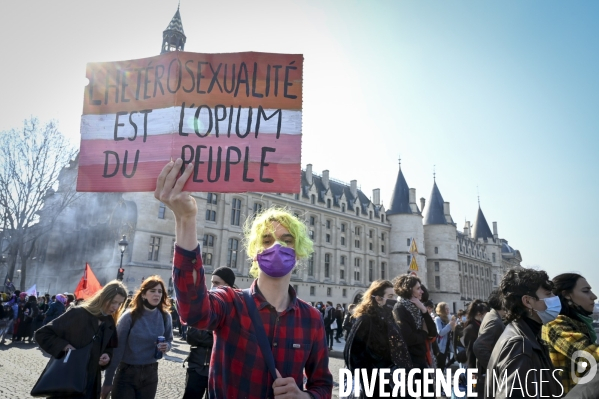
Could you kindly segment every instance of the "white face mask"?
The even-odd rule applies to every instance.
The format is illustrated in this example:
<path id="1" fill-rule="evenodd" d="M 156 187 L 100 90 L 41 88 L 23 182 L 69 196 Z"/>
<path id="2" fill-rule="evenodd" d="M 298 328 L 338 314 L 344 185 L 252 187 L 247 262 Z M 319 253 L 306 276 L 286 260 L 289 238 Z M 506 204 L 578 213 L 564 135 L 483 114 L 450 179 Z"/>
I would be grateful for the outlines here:
<path id="1" fill-rule="evenodd" d="M 538 311 L 533 309 L 537 314 L 541 318 L 542 324 L 546 324 L 556 319 L 559 314 L 561 310 L 561 304 L 560 300 L 558 296 L 555 296 L 547 298 L 542 298 L 545 303 L 548 309 L 542 311 Z"/>

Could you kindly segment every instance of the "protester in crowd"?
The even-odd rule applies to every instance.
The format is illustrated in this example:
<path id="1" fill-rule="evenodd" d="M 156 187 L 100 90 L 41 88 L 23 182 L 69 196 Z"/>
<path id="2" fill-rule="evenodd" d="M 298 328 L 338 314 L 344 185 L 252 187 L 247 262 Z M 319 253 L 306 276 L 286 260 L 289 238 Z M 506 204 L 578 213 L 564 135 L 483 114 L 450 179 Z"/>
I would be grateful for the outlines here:
<path id="1" fill-rule="evenodd" d="M 565 273 L 554 277 L 552 281 L 554 285 L 553 292 L 560 299 L 561 309 L 556 319 L 545 324 L 542 329 L 542 338 L 547 344 L 551 360 L 554 367 L 560 370 L 561 382 L 566 393 L 575 386 L 576 382 L 570 372 L 570 365 L 578 360 L 571 357 L 575 351 L 583 351 L 589 353 L 595 360 L 599 362 L 599 348 L 597 344 L 597 335 L 594 329 L 592 315 L 597 297 L 584 277 L 576 273 Z"/>
<path id="2" fill-rule="evenodd" d="M 25 314 L 25 307 L 27 303 L 27 296 L 26 292 L 20 292 L 17 300 L 18 308 L 17 314 L 14 325 L 13 329 L 13 333 L 12 342 L 19 342 L 23 339 L 23 335 L 25 331 L 24 329 L 25 327 L 24 323 L 26 315 Z"/>
<path id="3" fill-rule="evenodd" d="M 345 332 L 345 339 L 347 343 L 347 341 L 349 333 L 350 332 L 353 325 L 354 321 L 353 313 L 356 306 L 356 304 L 351 304 L 348 306 L 348 310 L 345 315 L 342 327 Z"/>
<path id="4" fill-rule="evenodd" d="M 102 391 L 103 397 L 112 392 L 112 397 L 121 399 L 138 398 L 154 398 L 156 394 L 158 381 L 158 357 L 170 350 L 173 338 L 171 316 L 169 311 L 170 307 L 164 283 L 158 274 L 144 279 L 139 289 L 135 294 L 129 307 L 118 320 L 117 331 L 119 346 L 114 352 L 113 361 L 106 371 Z M 164 337 L 164 342 L 158 342 L 158 337 Z"/>
<path id="5" fill-rule="evenodd" d="M 488 297 L 488 304 L 491 309 L 487 312 L 482 321 L 479 330 L 478 337 L 475 341 L 472 349 L 476 357 L 479 371 L 477 386 L 477 390 L 479 397 L 484 397 L 484 389 L 486 381 L 488 362 L 495 345 L 505 328 L 503 320 L 505 316 L 505 312 L 502 308 L 502 301 L 499 289 L 494 289 Z"/>
<path id="6" fill-rule="evenodd" d="M 227 288 L 207 292 L 196 225 L 197 206 L 194 197 L 181 190 L 193 171 L 192 163 L 185 168 L 181 176 L 177 178 L 183 162 L 180 158 L 167 164 L 159 176 L 154 196 L 173 211 L 176 223 L 176 240 L 173 276 L 181 320 L 196 328 L 214 330 L 215 337 L 209 380 L 209 398 L 231 398 L 262 399 L 268 397 L 285 395 L 297 398 L 332 398 L 332 377 L 328 368 L 328 357 L 322 319 L 318 311 L 297 297 L 294 289 L 290 285 L 291 273 L 298 259 L 305 259 L 314 251 L 304 223 L 287 211 L 271 208 L 246 221 L 245 232 L 246 252 L 253 262 L 250 273 L 257 278 L 249 290 L 252 296 L 248 299 L 243 292 Z M 252 300 L 263 323 L 268 342 L 277 343 L 272 352 L 277 373 L 270 372 L 264 357 L 256 341 L 256 326 L 252 325 L 249 309 L 253 309 Z M 307 379 L 304 391 L 304 369 Z M 234 360 L 238 367 L 229 367 Z"/>
<path id="7" fill-rule="evenodd" d="M 33 321 L 38 317 L 39 313 L 39 309 L 36 296 L 32 295 L 27 298 L 27 302 L 25 304 L 23 308 L 23 312 L 21 321 L 19 325 L 17 335 L 15 340 L 18 341 L 23 340 L 23 342 L 27 341 L 32 344 L 33 335 L 34 331 L 33 326 L 34 328 Z"/>
<path id="8" fill-rule="evenodd" d="M 5 336 L 9 330 L 10 326 L 12 325 L 12 321 L 14 317 L 14 314 L 11 303 L 8 300 L 8 294 L 2 293 L 2 303 L 0 303 L 0 345 L 3 345 L 5 342 Z"/>
<path id="9" fill-rule="evenodd" d="M 186 377 L 186 384 L 183 399 L 199 399 L 203 397 L 208 387 L 208 380 L 210 361 L 213 343 L 213 331 L 200 330 L 190 326 L 187 331 L 187 341 L 191 346 L 189 355 L 187 359 L 188 365 Z M 228 287 L 235 288 L 235 274 L 231 268 L 224 266 L 213 271 L 211 281 L 211 290 L 215 290 L 221 287 Z"/>
<path id="10" fill-rule="evenodd" d="M 345 345 L 344 356 L 346 366 L 352 371 L 356 369 L 367 369 L 370 376 L 374 369 L 392 369 L 400 368 L 408 370 L 412 367 L 412 361 L 400 329 L 393 317 L 393 307 L 397 301 L 392 282 L 385 280 L 375 280 L 370 286 L 363 296 L 361 301 L 354 310 L 355 321 Z M 373 398 L 379 398 L 379 379 L 376 379 Z M 366 398 L 363 388 L 360 394 L 360 398 Z"/>
<path id="11" fill-rule="evenodd" d="M 330 352 L 333 350 L 333 338 L 334 330 L 336 330 L 336 323 L 335 310 L 331 301 L 327 301 L 324 314 L 324 322 L 326 341 Z M 335 324 L 334 329 L 332 326 L 334 322 Z"/>
<path id="12" fill-rule="evenodd" d="M 437 330 L 434 322 L 421 300 L 423 292 L 420 279 L 414 275 L 405 274 L 395 278 L 393 284 L 395 292 L 400 298 L 395 306 L 393 311 L 395 319 L 398 323 L 409 351 L 414 369 L 422 370 L 429 367 L 427 359 L 427 346 L 426 342 L 428 338 L 435 338 L 437 335 Z M 423 387 L 423 379 L 420 379 L 421 391 Z"/>
<path id="13" fill-rule="evenodd" d="M 339 343 L 341 343 L 340 339 L 343 333 L 343 327 L 342 327 L 344 315 L 345 311 L 341 304 L 337 304 L 336 307 L 335 312 L 337 327 L 336 331 L 335 340 Z"/>
<path id="14" fill-rule="evenodd" d="M 115 280 L 108 283 L 88 300 L 78 307 L 73 307 L 35 332 L 35 339 L 41 348 L 55 358 L 61 359 L 69 349 L 80 349 L 93 342 L 91 353 L 88 365 L 88 381 L 86 387 L 86 394 L 77 398 L 84 399 L 100 399 L 101 370 L 105 369 L 111 361 L 113 348 L 117 346 L 115 323 L 126 297 L 126 287 L 120 282 Z M 59 395 L 55 398 L 71 397 L 65 393 L 65 395 Z"/>
<path id="15" fill-rule="evenodd" d="M 15 327 L 18 317 L 19 309 L 18 300 L 18 296 L 14 294 L 13 294 L 10 300 L 9 299 L 8 305 L 12 310 L 13 314 L 11 319 L 6 329 L 6 333 L 4 334 L 11 334 L 11 340 L 14 340 L 15 332 Z"/>
<path id="16" fill-rule="evenodd" d="M 438 302 L 436 309 L 436 313 L 437 315 L 434 320 L 438 333 L 438 338 L 437 342 L 439 350 L 436 356 L 436 367 L 444 371 L 449 364 L 450 359 L 452 358 L 453 348 L 453 334 L 456 324 L 456 316 L 449 317 L 449 308 L 446 302 Z"/>
<path id="17" fill-rule="evenodd" d="M 554 320 L 561 309 L 559 298 L 552 293 L 553 285 L 544 271 L 524 268 L 510 269 L 501 281 L 500 288 L 508 324 L 496 344 L 489 360 L 487 376 L 491 373 L 500 376 L 508 387 L 523 386 L 521 390 L 502 389 L 492 378 L 487 378 L 485 391 L 486 399 L 520 398 L 524 399 L 534 392 L 542 392 L 543 397 L 558 397 L 562 395 L 562 388 L 556 379 L 547 348 L 542 342 L 540 337 L 542 325 Z"/>
<path id="18" fill-rule="evenodd" d="M 326 308 L 323 302 L 322 301 L 318 301 L 315 306 L 315 307 L 321 314 L 321 316 L 324 320 L 324 316 L 325 308 Z"/>
<path id="19" fill-rule="evenodd" d="M 54 301 L 50 305 L 46 314 L 44 321 L 44 325 L 47 324 L 64 313 L 66 310 L 67 297 L 62 294 L 57 294 Z"/>
<path id="20" fill-rule="evenodd" d="M 430 299 L 424 302 L 423 302 L 432 319 L 434 320 L 437 316 L 437 315 L 435 312 L 435 306 L 432 300 L 431 301 Z"/>
<path id="21" fill-rule="evenodd" d="M 39 297 L 38 298 L 38 307 L 39 311 L 38 314 L 33 321 L 33 331 L 35 331 L 41 327 L 42 325 L 43 327 L 45 315 L 48 310 L 49 306 L 46 302 L 46 298 L 45 296 L 41 296 Z"/>
<path id="22" fill-rule="evenodd" d="M 176 302 L 175 298 L 171 297 L 169 299 L 171 304 L 170 308 L 171 318 L 172 318 L 173 330 L 178 329 L 180 330 L 181 322 L 180 324 L 179 315 L 176 306 Z M 178 336 L 181 336 L 180 332 Z"/>
<path id="23" fill-rule="evenodd" d="M 466 358 L 467 356 L 466 367 L 469 369 L 477 369 L 477 360 L 473 348 L 474 344 L 478 337 L 481 323 L 488 310 L 487 306 L 483 301 L 476 299 L 470 303 L 466 312 L 466 317 L 467 317 L 463 334 L 464 347 L 466 348 Z M 477 375 L 479 374 L 477 370 Z"/>

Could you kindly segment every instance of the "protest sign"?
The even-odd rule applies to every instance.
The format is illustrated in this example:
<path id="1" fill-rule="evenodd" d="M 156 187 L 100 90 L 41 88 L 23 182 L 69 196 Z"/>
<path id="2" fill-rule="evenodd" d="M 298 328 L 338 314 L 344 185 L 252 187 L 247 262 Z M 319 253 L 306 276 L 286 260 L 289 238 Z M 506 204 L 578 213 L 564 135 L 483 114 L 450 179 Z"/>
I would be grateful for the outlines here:
<path id="1" fill-rule="evenodd" d="M 299 192 L 301 171 L 302 86 L 303 55 L 247 52 L 243 53 L 203 54 L 184 52 L 170 52 L 155 57 L 125 61 L 88 64 L 86 75 L 89 80 L 84 96 L 77 191 L 94 192 L 131 192 L 154 191 L 159 170 L 171 159 L 182 158 L 185 166 L 192 162 L 194 171 L 185 188 L 189 191 L 218 192 L 245 192 L 249 191 L 291 193 Z"/>

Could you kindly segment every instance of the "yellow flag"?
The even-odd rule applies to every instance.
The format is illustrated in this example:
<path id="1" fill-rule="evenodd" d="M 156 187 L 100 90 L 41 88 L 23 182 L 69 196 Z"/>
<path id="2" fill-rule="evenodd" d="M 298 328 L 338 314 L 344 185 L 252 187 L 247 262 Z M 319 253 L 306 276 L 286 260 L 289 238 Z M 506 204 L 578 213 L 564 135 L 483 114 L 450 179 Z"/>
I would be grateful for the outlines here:
<path id="1" fill-rule="evenodd" d="M 418 271 L 418 267 L 415 256 L 412 256 L 409 269 L 411 270 Z"/>
<path id="2" fill-rule="evenodd" d="M 415 240 L 413 238 L 412 240 L 409 252 L 413 254 L 416 253 L 418 253 L 418 251 Z"/>

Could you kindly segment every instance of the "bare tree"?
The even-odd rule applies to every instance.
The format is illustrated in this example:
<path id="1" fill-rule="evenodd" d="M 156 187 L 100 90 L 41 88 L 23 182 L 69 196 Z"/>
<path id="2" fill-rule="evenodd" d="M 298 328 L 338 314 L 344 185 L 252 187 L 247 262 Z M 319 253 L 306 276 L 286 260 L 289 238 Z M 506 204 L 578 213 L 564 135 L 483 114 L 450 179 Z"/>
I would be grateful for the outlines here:
<path id="1" fill-rule="evenodd" d="M 58 178 L 61 171 L 78 152 L 57 128 L 55 122 L 43 124 L 33 117 L 25 121 L 22 129 L 14 129 L 0 132 L 0 211 L 2 215 L 3 237 L 8 240 L 8 260 L 9 266 L 8 277 L 13 280 L 16 264 L 20 261 L 21 277 L 20 290 L 26 290 L 27 262 L 35 249 L 36 241 L 51 228 L 52 223 L 39 224 L 39 213 L 43 210 L 44 215 L 50 215 L 50 221 L 54 220 L 77 196 L 74 184 L 66 184 L 67 188 L 58 186 Z M 64 191 L 56 199 L 48 200 L 56 190 Z"/>

